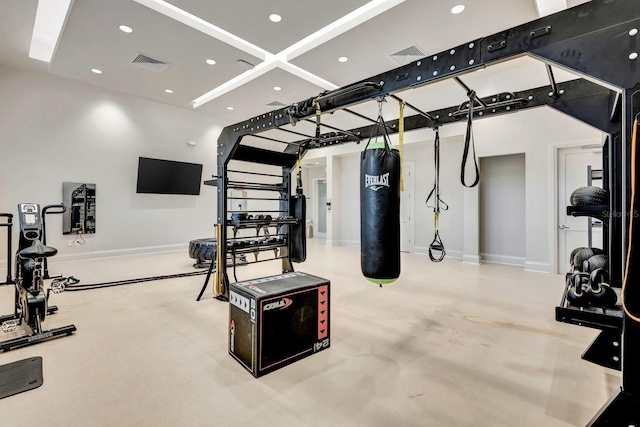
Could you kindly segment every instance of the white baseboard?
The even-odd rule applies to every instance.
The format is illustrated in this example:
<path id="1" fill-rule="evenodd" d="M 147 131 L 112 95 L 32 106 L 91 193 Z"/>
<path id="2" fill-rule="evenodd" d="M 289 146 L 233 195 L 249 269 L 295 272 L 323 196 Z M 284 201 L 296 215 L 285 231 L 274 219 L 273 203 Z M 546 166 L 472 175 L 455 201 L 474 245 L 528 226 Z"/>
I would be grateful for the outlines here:
<path id="1" fill-rule="evenodd" d="M 476 255 L 469 255 L 463 254 L 462 258 L 462 262 L 468 264 L 480 265 L 481 261 L 480 256 Z"/>
<path id="2" fill-rule="evenodd" d="M 481 253 L 480 255 L 483 262 L 501 264 L 520 266 L 525 266 L 525 257 L 515 257 L 511 256 Z"/>
<path id="3" fill-rule="evenodd" d="M 551 265 L 550 263 L 546 263 L 534 262 L 526 261 L 524 265 L 525 272 L 526 271 L 544 273 L 551 273 Z"/>
<path id="4" fill-rule="evenodd" d="M 361 242 L 359 241 L 347 240 L 343 240 L 339 242 L 341 246 L 352 247 L 359 247 L 361 246 Z"/>

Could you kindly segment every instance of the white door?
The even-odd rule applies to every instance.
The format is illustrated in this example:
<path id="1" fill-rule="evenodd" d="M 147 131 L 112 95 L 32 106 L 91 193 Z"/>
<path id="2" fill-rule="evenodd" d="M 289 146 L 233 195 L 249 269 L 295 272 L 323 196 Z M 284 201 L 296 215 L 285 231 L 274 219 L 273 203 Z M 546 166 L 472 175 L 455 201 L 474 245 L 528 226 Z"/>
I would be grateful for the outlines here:
<path id="1" fill-rule="evenodd" d="M 325 179 L 319 179 L 316 181 L 317 209 L 317 230 L 314 230 L 315 235 L 318 237 L 326 238 L 327 212 L 327 183 Z"/>
<path id="2" fill-rule="evenodd" d="M 400 247 L 402 252 L 414 252 L 414 237 L 413 239 L 414 230 L 414 173 L 413 175 L 414 162 L 403 162 L 402 168 L 402 172 L 404 184 L 404 191 L 401 192 L 400 217 L 400 238 L 401 236 Z"/>
<path id="3" fill-rule="evenodd" d="M 592 221 L 592 247 L 603 248 L 602 223 L 590 217 L 575 217 L 567 215 L 566 209 L 570 204 L 570 196 L 575 189 L 588 185 L 588 169 L 589 165 L 594 170 L 602 170 L 602 150 L 591 148 L 566 148 L 558 150 L 558 273 L 563 274 L 569 270 L 569 258 L 571 251 L 577 247 L 588 247 L 588 222 Z M 591 185 L 602 187 L 602 180 L 593 180 Z"/>

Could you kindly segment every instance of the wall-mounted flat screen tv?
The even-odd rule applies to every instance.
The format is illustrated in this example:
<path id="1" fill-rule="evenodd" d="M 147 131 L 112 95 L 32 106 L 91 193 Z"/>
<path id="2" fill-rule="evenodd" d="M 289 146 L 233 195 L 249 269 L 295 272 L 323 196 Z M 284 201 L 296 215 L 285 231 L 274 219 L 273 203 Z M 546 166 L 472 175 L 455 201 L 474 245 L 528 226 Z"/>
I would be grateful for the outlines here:
<path id="1" fill-rule="evenodd" d="M 168 194 L 200 195 L 202 172 L 203 165 L 191 163 L 140 157 L 138 166 L 137 189 L 137 193 Z"/>

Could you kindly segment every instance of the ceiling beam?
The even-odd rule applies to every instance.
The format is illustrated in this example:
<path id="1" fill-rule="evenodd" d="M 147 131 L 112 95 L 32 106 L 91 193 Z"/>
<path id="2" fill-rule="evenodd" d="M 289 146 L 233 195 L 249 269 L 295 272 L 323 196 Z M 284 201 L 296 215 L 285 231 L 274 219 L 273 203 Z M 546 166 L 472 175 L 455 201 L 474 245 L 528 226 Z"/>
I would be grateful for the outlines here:
<path id="1" fill-rule="evenodd" d="M 326 90 L 338 89 L 338 86 L 310 72 L 290 63 L 290 60 L 338 36 L 368 20 L 404 2 L 406 0 L 373 0 L 303 39 L 275 55 L 198 17 L 163 0 L 133 0 L 155 11 L 239 49 L 264 61 L 248 71 L 228 81 L 195 99 L 191 103 L 194 109 L 199 107 L 247 83 L 277 67 Z"/>
<path id="2" fill-rule="evenodd" d="M 163 0 L 133 0 L 136 2 L 164 15 L 212 37 L 262 60 L 265 60 L 269 53 L 265 50 L 237 36 L 214 25 L 194 15 Z"/>
<path id="3" fill-rule="evenodd" d="M 336 37 L 369 20 L 404 2 L 406 0 L 373 0 L 315 32 L 285 49 L 277 55 L 286 61 L 289 61 Z"/>
<path id="4" fill-rule="evenodd" d="M 289 62 L 283 61 L 278 60 L 276 63 L 279 68 L 320 87 L 327 90 L 334 90 L 340 87 L 320 77 Z"/>
<path id="5" fill-rule="evenodd" d="M 72 0 L 39 0 L 36 13 L 29 53 L 30 58 L 49 63 L 51 62 L 64 26 L 73 2 Z"/>
<path id="6" fill-rule="evenodd" d="M 192 101 L 192 106 L 194 109 L 199 107 L 214 99 L 219 97 L 245 84 L 274 69 L 277 65 L 277 61 L 272 54 L 267 54 L 269 55 L 266 60 L 257 65 L 253 68 L 241 74 L 204 94 Z"/>

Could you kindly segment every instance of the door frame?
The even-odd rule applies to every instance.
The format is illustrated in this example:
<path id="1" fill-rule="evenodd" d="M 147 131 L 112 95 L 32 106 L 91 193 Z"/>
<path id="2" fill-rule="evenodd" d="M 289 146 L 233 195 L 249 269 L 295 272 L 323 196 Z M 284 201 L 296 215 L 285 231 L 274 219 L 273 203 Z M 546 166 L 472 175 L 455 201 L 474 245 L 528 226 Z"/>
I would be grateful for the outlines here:
<path id="1" fill-rule="evenodd" d="M 567 148 L 575 148 L 598 143 L 601 144 L 605 141 L 606 134 L 602 133 L 600 140 L 591 138 L 587 139 L 577 140 L 562 142 L 552 143 L 549 148 L 550 164 L 553 165 L 552 170 L 549 195 L 550 199 L 549 222 L 552 226 L 550 231 L 549 242 L 549 247 L 551 270 L 552 274 L 565 274 L 559 271 L 558 255 L 559 251 L 559 242 L 558 235 L 559 225 L 558 198 L 559 194 L 558 189 L 559 181 L 558 177 L 559 171 L 559 161 L 558 163 L 559 150 Z M 566 207 L 561 208 L 566 209 Z"/>
<path id="2" fill-rule="evenodd" d="M 317 187 L 319 181 L 325 181 L 328 185 L 328 180 L 326 176 L 324 177 L 320 177 L 312 178 L 312 198 L 311 196 L 312 204 L 312 219 L 314 228 L 313 233 L 314 237 L 326 238 L 326 233 L 320 233 L 318 227 L 319 219 L 318 215 L 319 203 L 319 196 Z"/>

